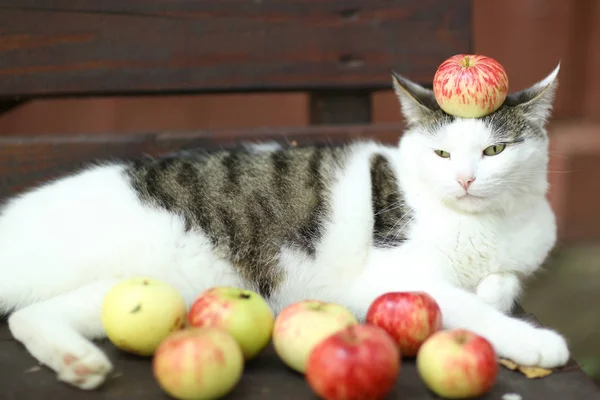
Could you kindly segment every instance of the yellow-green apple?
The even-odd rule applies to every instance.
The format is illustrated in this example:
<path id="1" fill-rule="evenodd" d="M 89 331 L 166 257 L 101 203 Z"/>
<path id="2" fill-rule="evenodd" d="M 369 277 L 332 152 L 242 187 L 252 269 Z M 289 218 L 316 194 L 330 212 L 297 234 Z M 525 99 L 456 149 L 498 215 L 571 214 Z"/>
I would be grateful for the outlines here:
<path id="1" fill-rule="evenodd" d="M 428 388 L 442 398 L 454 399 L 479 397 L 489 391 L 496 381 L 498 371 L 497 356 L 489 341 L 473 332 L 463 329 L 441 330 L 431 336 L 422 346 L 417 356 L 416 363 L 418 372 Z"/>
<path id="2" fill-rule="evenodd" d="M 142 356 L 151 356 L 162 340 L 172 332 L 183 328 L 186 320 L 187 306 L 184 298 L 176 288 L 167 283 L 160 280 L 147 277 L 134 277 L 123 280 L 115 285 L 106 293 L 101 308 L 101 321 L 108 339 L 117 347 L 127 352 Z"/>
<path id="3" fill-rule="evenodd" d="M 458 117 L 475 118 L 487 115 L 497 110 L 507 97 L 509 86 L 508 75 L 504 68 L 497 60 L 483 55 L 473 54 L 459 54 L 451 57 L 442 62 L 435 73 L 433 81 L 433 90 L 435 98 L 440 107 L 447 113 Z"/>
<path id="4" fill-rule="evenodd" d="M 398 349 L 393 339 L 382 329 L 374 325 L 362 324 L 357 324 L 341 330 L 327 337 L 315 346 L 309 357 L 306 372 L 306 381 L 311 388 L 320 398 L 328 400 L 383 399 L 391 393 L 398 378 L 401 366 L 401 357 Z"/>
<path id="5" fill-rule="evenodd" d="M 346 308 L 338 304 L 309 299 L 289 304 L 280 312 L 275 321 L 273 332 L 273 343 L 276 353 L 283 362 L 292 369 L 301 373 L 305 372 L 307 359 L 314 346 L 328 336 L 344 328 L 359 323 L 354 314 Z"/>
<path id="6" fill-rule="evenodd" d="M 422 343 L 431 335 L 442 328 L 442 315 L 439 305 L 432 296 L 425 292 L 416 291 L 414 292 L 390 292 L 380 295 L 371 303 L 366 316 L 366 322 L 379 326 L 388 332 L 398 344 L 402 357 L 415 357 Z"/>
<path id="7" fill-rule="evenodd" d="M 165 338 L 154 354 L 152 366 L 154 376 L 160 387 L 172 397 L 182 400 L 193 400 L 216 399 L 224 396 L 234 389 L 240 380 L 243 372 L 244 360 L 240 346 L 230 333 L 218 328 L 189 328 L 174 333 Z"/>
<path id="8" fill-rule="evenodd" d="M 210 288 L 199 295 L 192 304 L 188 313 L 188 325 L 194 327 L 216 327 L 228 331 L 240 344 L 245 360 L 249 360 L 255 357 L 266 347 L 270 340 L 274 322 L 274 314 L 265 299 L 254 291 L 233 287 L 222 286 Z"/>

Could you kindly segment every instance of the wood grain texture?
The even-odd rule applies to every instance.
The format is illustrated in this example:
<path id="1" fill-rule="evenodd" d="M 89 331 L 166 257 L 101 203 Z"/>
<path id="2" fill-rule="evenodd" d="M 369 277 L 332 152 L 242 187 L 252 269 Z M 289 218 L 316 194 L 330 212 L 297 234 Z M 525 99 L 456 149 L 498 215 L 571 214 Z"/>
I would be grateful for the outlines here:
<path id="1" fill-rule="evenodd" d="M 502 2 L 488 1 L 473 1 L 473 44 L 475 52 L 493 57 L 499 61 L 506 69 L 510 79 L 509 88 L 511 92 L 528 87 L 546 76 L 560 63 L 559 86 L 553 112 L 554 117 L 575 117 L 580 114 L 584 80 L 583 69 L 587 63 L 586 57 L 578 48 L 585 43 L 585 36 L 578 32 L 586 27 L 579 17 L 579 10 L 588 0 L 574 1 L 552 0 L 503 0 Z"/>
<path id="2" fill-rule="evenodd" d="M 82 0 L 75 2 L 64 0 L 0 0 L 0 95 L 5 97 L 68 94 L 132 93 L 252 90 L 281 90 L 344 87 L 390 87 L 389 67 L 420 81 L 431 81 L 437 67 L 447 56 L 471 50 L 471 0 L 397 0 L 269 0 L 242 1 L 238 0 L 159 0 L 150 2 L 143 0 Z"/>
<path id="3" fill-rule="evenodd" d="M 98 390 L 82 393 L 56 381 L 53 373 L 44 367 L 39 367 L 22 346 L 12 339 L 5 322 L 0 320 L 0 367 L 3 372 L 0 376 L 3 400 L 21 400 L 42 398 L 49 400 L 87 399 L 92 400 L 109 399 L 148 400 L 169 398 L 160 389 L 153 377 L 150 359 L 131 356 L 119 351 L 111 344 L 105 341 L 101 343 L 101 347 L 107 354 L 115 366 L 114 372 L 105 384 Z M 521 395 L 524 400 L 558 400 L 573 399 L 600 400 L 600 392 L 597 387 L 578 367 L 572 359 L 568 366 L 542 379 L 528 379 L 520 373 L 501 367 L 495 384 L 489 393 L 479 398 L 486 400 L 500 400 L 505 393 L 516 393 Z M 247 363 L 241 381 L 225 399 L 253 400 L 257 399 L 310 400 L 316 399 L 302 376 L 288 369 L 277 357 L 271 345 L 255 359 Z M 427 390 L 417 371 L 414 360 L 405 359 L 403 363 L 395 389 L 386 399 L 434 400 L 439 398 Z"/>
<path id="4" fill-rule="evenodd" d="M 584 100 L 583 109 L 584 113 L 583 117 L 596 122 L 600 122 L 600 78 L 597 73 L 600 69 L 600 53 L 597 48 L 600 42 L 600 2 L 592 0 L 586 0 L 587 7 L 583 7 L 583 13 L 587 15 L 588 30 L 584 31 L 588 36 L 578 37 L 586 46 L 583 54 L 587 57 L 583 81 L 583 91 Z"/>
<path id="5" fill-rule="evenodd" d="M 325 126 L 289 128 L 266 128 L 243 130 L 206 131 L 183 133 L 159 133 L 116 135 L 92 135 L 0 137 L 0 199 L 42 182 L 47 179 L 72 171 L 91 162 L 115 159 L 127 159 L 145 154 L 158 155 L 178 150 L 199 147 L 206 148 L 229 147 L 259 141 L 275 141 L 286 144 L 299 145 L 314 143 L 340 143 L 353 139 L 372 138 L 383 143 L 396 143 L 403 129 L 403 124 L 383 124 L 377 125 Z"/>
<path id="6" fill-rule="evenodd" d="M 597 243 L 600 239 L 600 210 L 598 206 L 600 195 L 600 181 L 597 177 L 600 169 L 600 123 L 593 123 L 574 120 L 557 122 L 550 126 L 550 138 L 551 152 L 549 168 L 550 185 L 549 198 L 555 211 L 561 247 L 584 243 Z"/>
<path id="7" fill-rule="evenodd" d="M 272 127 L 307 126 L 309 122 L 309 95 L 301 92 L 264 93 L 241 93 L 165 96 L 121 96 L 82 98 L 62 98 L 35 100 L 0 116 L 0 136 L 41 135 L 98 134 L 113 133 L 126 134 L 139 132 L 212 130 L 227 129 L 247 129 L 267 126 Z"/>

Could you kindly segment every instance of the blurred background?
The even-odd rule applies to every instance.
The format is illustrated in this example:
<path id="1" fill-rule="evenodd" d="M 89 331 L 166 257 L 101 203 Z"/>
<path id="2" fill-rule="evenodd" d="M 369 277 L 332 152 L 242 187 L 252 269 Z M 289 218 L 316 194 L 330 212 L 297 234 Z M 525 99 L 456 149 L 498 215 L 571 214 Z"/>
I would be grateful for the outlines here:
<path id="1" fill-rule="evenodd" d="M 545 270 L 529 284 L 522 304 L 544 324 L 558 329 L 568 337 L 575 357 L 588 374 L 600 383 L 600 213 L 600 3 L 596 0 L 412 1 L 295 0 L 203 1 L 15 1 L 0 1 L 0 188 L 2 197 L 94 158 L 132 156 L 145 152 L 155 153 L 193 145 L 221 145 L 268 138 L 287 141 L 340 140 L 358 136 L 393 142 L 401 135 L 403 125 L 399 107 L 390 88 L 389 68 L 425 84 L 430 84 L 436 68 L 445 58 L 458 53 L 480 53 L 497 59 L 508 71 L 512 91 L 527 87 L 548 74 L 561 61 L 560 83 L 553 119 L 549 127 L 551 136 L 550 197 L 559 222 L 559 243 Z"/>

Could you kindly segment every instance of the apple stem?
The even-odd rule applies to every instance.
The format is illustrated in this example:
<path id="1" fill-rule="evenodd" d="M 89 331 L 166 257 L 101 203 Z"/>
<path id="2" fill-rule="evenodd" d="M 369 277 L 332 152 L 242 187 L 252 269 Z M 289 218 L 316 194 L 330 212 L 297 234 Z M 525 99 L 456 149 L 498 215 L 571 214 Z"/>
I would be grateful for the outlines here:
<path id="1" fill-rule="evenodd" d="M 242 299 L 249 299 L 251 296 L 249 294 L 245 293 L 241 293 L 239 297 Z"/>
<path id="2" fill-rule="evenodd" d="M 323 303 L 318 301 L 314 301 L 316 302 L 309 304 L 310 309 L 317 311 L 321 311 L 323 308 Z"/>
<path id="3" fill-rule="evenodd" d="M 353 324 L 349 324 L 346 328 L 346 332 L 347 338 L 348 338 L 350 343 L 357 343 L 359 338 L 354 328 L 354 326 Z"/>
<path id="4" fill-rule="evenodd" d="M 457 342 L 461 345 L 465 344 L 468 340 L 467 336 L 463 334 L 461 334 L 456 337 Z"/>

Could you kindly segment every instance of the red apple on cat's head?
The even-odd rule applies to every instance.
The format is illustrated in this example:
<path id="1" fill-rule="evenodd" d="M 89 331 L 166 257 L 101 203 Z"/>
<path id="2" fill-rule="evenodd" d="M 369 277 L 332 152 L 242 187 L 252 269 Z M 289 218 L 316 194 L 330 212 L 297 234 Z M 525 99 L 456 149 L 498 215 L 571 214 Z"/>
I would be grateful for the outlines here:
<path id="1" fill-rule="evenodd" d="M 418 292 L 391 292 L 382 294 L 371 303 L 366 316 L 366 322 L 380 327 L 387 331 L 396 341 L 403 357 L 414 357 L 425 340 L 442 328 L 442 316 L 440 308 L 434 298 L 427 293 Z"/>
<path id="2" fill-rule="evenodd" d="M 447 59 L 438 67 L 433 80 L 433 90 L 435 98 L 440 107 L 447 113 L 458 117 L 471 118 L 478 118 L 489 114 L 497 110 L 507 97 L 509 85 L 507 73 L 501 64 L 494 59 L 486 56 L 474 54 L 458 54 Z"/>

